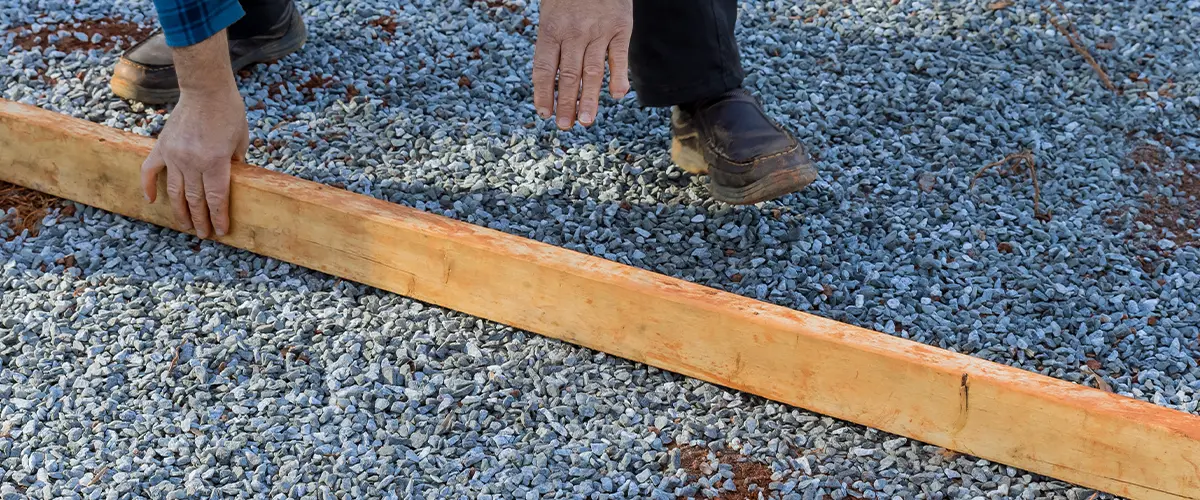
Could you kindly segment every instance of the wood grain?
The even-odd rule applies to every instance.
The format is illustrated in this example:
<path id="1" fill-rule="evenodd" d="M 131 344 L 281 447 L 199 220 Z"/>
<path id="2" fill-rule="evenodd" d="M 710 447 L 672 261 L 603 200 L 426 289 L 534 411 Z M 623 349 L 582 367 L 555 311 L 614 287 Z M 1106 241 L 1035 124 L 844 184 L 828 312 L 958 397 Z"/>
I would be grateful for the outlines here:
<path id="1" fill-rule="evenodd" d="M 1138 499 L 1200 499 L 1200 417 L 803 313 L 274 172 L 264 168 L 236 164 L 231 189 L 232 230 L 222 243 L 378 288 L 813 411 L 1106 492 Z M 27 106 L 0 100 L 0 179 L 178 231 L 163 193 L 156 204 L 148 205 L 139 193 L 137 172 L 153 140 Z"/>

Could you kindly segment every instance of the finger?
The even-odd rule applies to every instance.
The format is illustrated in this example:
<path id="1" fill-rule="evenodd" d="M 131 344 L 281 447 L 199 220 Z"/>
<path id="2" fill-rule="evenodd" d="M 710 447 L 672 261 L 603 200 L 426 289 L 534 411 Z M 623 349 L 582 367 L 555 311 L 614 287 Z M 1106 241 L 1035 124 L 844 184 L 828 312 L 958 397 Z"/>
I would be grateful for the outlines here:
<path id="1" fill-rule="evenodd" d="M 223 237 L 228 233 L 229 225 L 229 196 L 230 170 L 226 168 L 219 168 L 205 173 L 202 177 L 205 198 L 209 211 L 213 228 L 218 237 Z"/>
<path id="2" fill-rule="evenodd" d="M 629 32 L 620 32 L 610 43 L 608 49 L 610 81 L 609 86 L 610 94 L 616 99 L 622 99 L 630 89 L 630 85 L 628 73 L 628 63 L 630 36 Z"/>
<path id="3" fill-rule="evenodd" d="M 249 145 L 249 135 L 247 130 L 241 134 L 239 143 L 235 149 L 234 148 L 233 160 L 242 162 L 246 162 L 247 153 Z"/>
<path id="4" fill-rule="evenodd" d="M 536 44 L 533 65 L 532 82 L 534 86 L 534 103 L 538 114 L 543 118 L 549 118 L 553 113 L 554 91 L 555 79 L 558 69 L 560 46 L 548 36 L 539 36 Z"/>
<path id="5" fill-rule="evenodd" d="M 154 203 L 157 198 L 158 187 L 157 189 L 159 175 L 166 166 L 156 145 L 141 165 L 141 178 L 143 193 L 146 200 L 150 203 Z"/>
<path id="6" fill-rule="evenodd" d="M 576 119 L 576 104 L 578 100 L 584 54 L 586 46 L 576 41 L 567 41 L 562 45 L 559 63 L 559 73 L 557 105 L 556 113 L 558 127 L 562 130 L 566 130 L 572 127 Z"/>
<path id="7" fill-rule="evenodd" d="M 585 126 L 592 125 L 598 112 L 599 96 L 603 82 L 607 41 L 594 41 L 588 45 L 584 55 L 582 79 L 582 92 L 579 98 L 579 122 Z"/>
<path id="8" fill-rule="evenodd" d="M 203 179 L 198 173 L 194 173 L 185 177 L 185 195 L 193 226 L 195 228 L 197 236 L 203 239 L 209 238 L 210 220 L 207 204 L 205 199 Z"/>
<path id="9" fill-rule="evenodd" d="M 185 196 L 185 191 L 184 180 L 182 174 L 178 169 L 167 166 L 167 191 L 175 216 L 185 231 L 193 228 L 191 218 Z"/>

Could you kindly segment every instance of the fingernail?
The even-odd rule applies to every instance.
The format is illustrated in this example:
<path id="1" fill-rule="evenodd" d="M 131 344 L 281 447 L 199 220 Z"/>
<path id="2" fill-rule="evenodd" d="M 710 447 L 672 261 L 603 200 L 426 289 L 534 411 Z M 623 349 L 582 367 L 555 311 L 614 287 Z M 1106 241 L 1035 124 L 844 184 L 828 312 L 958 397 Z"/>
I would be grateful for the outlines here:
<path id="1" fill-rule="evenodd" d="M 571 127 L 571 120 L 564 118 L 560 118 L 557 122 L 557 126 L 561 129 L 565 130 Z"/>
<path id="2" fill-rule="evenodd" d="M 218 237 L 223 237 L 226 235 L 226 231 L 222 229 L 218 229 L 217 228 L 216 233 Z"/>
<path id="3" fill-rule="evenodd" d="M 550 117 L 550 113 L 548 109 L 543 108 L 539 108 L 537 112 L 538 112 L 539 116 L 544 119 Z"/>
<path id="4" fill-rule="evenodd" d="M 579 119 L 581 123 L 588 124 L 592 123 L 593 119 L 593 115 L 589 112 L 584 112 L 580 115 Z"/>
<path id="5" fill-rule="evenodd" d="M 149 203 L 150 202 L 150 198 L 148 194 L 143 193 L 143 197 L 145 200 L 145 201 Z"/>

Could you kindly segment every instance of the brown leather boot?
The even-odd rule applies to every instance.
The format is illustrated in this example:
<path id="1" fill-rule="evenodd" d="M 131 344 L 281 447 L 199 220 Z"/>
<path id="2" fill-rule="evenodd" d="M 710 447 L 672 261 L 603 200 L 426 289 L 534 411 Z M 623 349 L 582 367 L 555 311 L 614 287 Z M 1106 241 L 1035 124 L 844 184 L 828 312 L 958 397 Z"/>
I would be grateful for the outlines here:
<path id="1" fill-rule="evenodd" d="M 748 205 L 777 198 L 802 189 L 816 179 L 817 172 L 804 147 L 784 128 L 766 116 L 760 104 L 748 91 L 738 88 L 716 97 L 685 105 L 675 106 L 672 113 L 672 159 L 684 170 L 697 175 L 707 174 L 710 179 L 710 192 L 716 200 L 737 205 Z"/>
<path id="2" fill-rule="evenodd" d="M 164 33 L 158 31 L 125 52 L 115 66 L 110 86 L 114 94 L 120 97 L 149 104 L 161 104 L 175 102 L 179 99 L 179 86 L 170 48 L 166 43 Z M 272 62 L 300 49 L 307 40 L 307 32 L 301 14 L 294 6 L 289 6 L 287 12 L 278 23 L 261 35 L 237 39 L 231 37 L 229 41 L 230 58 L 235 72 L 254 64 Z"/>

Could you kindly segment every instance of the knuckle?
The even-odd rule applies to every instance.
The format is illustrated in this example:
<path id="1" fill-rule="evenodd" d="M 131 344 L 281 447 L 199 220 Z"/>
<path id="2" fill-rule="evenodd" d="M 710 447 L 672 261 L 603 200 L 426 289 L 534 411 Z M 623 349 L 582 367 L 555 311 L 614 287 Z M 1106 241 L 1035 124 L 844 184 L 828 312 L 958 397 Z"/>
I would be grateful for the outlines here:
<path id="1" fill-rule="evenodd" d="M 548 73 L 554 73 L 555 67 L 549 60 L 545 59 L 535 59 L 533 63 L 533 69 L 535 72 Z"/>
<path id="2" fill-rule="evenodd" d="M 586 30 L 577 23 L 554 23 L 552 24 L 546 24 L 542 27 L 549 39 L 558 40 L 571 40 L 581 38 Z"/>
<path id="3" fill-rule="evenodd" d="M 604 73 L 604 68 L 602 65 L 594 64 L 589 64 L 584 66 L 583 72 L 586 77 L 594 78 L 598 77 L 602 77 Z"/>
<path id="4" fill-rule="evenodd" d="M 191 149 L 185 145 L 182 145 L 175 141 L 164 143 L 162 143 L 161 157 L 167 162 L 172 163 L 177 163 L 190 157 L 192 153 Z"/>
<path id="5" fill-rule="evenodd" d="M 578 69 L 561 69 L 559 75 L 560 80 L 568 81 L 575 80 L 579 79 L 581 75 Z"/>
<path id="6" fill-rule="evenodd" d="M 209 165 L 221 159 L 220 155 L 214 152 L 212 148 L 189 144 L 181 146 L 177 145 L 164 148 L 163 157 L 168 165 L 172 165 L 183 170 L 193 170 L 199 167 Z"/>

